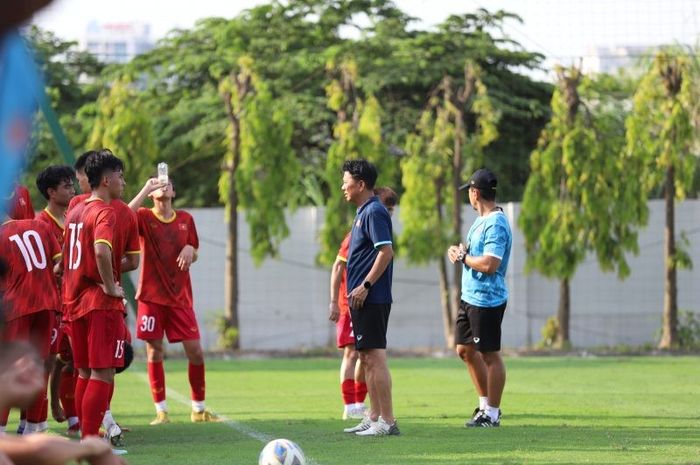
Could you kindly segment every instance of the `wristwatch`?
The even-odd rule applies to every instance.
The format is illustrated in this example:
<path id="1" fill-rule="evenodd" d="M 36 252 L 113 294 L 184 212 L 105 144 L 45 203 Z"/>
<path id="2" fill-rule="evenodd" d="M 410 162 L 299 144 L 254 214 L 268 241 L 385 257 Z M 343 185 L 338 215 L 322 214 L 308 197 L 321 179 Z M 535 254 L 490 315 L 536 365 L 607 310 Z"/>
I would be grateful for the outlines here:
<path id="1" fill-rule="evenodd" d="M 372 287 L 372 283 L 369 281 L 365 281 L 363 284 L 364 288 L 368 290 Z"/>

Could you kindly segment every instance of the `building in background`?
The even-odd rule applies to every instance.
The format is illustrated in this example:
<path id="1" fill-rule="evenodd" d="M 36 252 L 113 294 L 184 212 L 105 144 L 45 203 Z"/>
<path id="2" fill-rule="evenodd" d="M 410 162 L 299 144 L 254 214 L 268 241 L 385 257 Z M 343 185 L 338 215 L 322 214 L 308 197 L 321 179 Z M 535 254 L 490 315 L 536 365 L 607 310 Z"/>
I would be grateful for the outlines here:
<path id="1" fill-rule="evenodd" d="M 108 63 L 127 63 L 136 56 L 152 49 L 154 45 L 151 35 L 151 28 L 149 24 L 138 22 L 100 23 L 92 20 L 88 25 L 85 36 L 81 44 L 82 48 L 94 55 L 101 61 Z"/>
<path id="2" fill-rule="evenodd" d="M 659 47 L 634 45 L 620 45 L 609 47 L 592 47 L 588 49 L 582 60 L 582 71 L 586 74 L 596 74 L 600 73 L 615 74 L 621 69 L 630 70 L 637 68 L 644 60 L 648 60 L 652 57 Z"/>

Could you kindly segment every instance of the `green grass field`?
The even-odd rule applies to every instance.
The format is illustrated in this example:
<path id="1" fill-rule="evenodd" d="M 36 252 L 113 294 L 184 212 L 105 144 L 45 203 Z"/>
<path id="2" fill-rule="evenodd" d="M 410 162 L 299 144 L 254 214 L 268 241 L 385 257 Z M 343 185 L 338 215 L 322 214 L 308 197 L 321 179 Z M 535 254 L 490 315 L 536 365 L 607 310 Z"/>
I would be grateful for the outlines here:
<path id="1" fill-rule="evenodd" d="M 166 361 L 166 375 L 172 424 L 155 427 L 147 426 L 154 414 L 143 363 L 135 363 L 129 372 L 119 375 L 113 408 L 116 419 L 133 430 L 126 435 L 129 462 L 133 465 L 255 464 L 266 439 L 285 437 L 298 443 L 306 453 L 309 465 L 417 464 L 700 464 L 700 365 L 697 357 L 577 358 L 546 357 L 538 358 L 507 358 L 508 379 L 502 407 L 504 415 L 500 429 L 465 429 L 463 423 L 477 402 L 463 365 L 456 359 L 391 358 L 395 411 L 403 435 L 399 437 L 362 438 L 342 433 L 342 428 L 353 424 L 340 420 L 341 409 L 337 373 L 339 359 L 289 359 L 209 361 L 207 375 L 208 406 L 232 421 L 226 424 L 189 424 L 189 393 L 185 361 Z"/>

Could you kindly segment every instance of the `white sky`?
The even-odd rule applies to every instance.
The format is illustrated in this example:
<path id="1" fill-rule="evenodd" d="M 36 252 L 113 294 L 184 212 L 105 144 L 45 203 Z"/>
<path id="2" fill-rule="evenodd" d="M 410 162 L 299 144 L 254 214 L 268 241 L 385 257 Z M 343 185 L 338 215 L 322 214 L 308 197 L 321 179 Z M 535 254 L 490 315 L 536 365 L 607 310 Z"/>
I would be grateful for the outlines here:
<path id="1" fill-rule="evenodd" d="M 548 57 L 548 62 L 568 63 L 585 54 L 590 47 L 620 45 L 656 45 L 677 42 L 696 44 L 700 35 L 700 0 L 395 0 L 396 5 L 410 15 L 419 18 L 424 26 L 434 25 L 453 13 L 469 12 L 481 6 L 493 11 L 501 9 L 516 13 L 523 18 L 524 24 L 508 23 L 504 32 L 530 50 L 542 52 Z M 175 27 L 191 27 L 197 19 L 211 16 L 234 17 L 243 9 L 268 2 L 264 0 L 167 0 L 163 1 L 147 0 L 54 0 L 53 4 L 35 17 L 34 22 L 66 39 L 80 40 L 90 20 L 101 22 L 141 21 L 151 25 L 154 38 L 159 38 Z"/>

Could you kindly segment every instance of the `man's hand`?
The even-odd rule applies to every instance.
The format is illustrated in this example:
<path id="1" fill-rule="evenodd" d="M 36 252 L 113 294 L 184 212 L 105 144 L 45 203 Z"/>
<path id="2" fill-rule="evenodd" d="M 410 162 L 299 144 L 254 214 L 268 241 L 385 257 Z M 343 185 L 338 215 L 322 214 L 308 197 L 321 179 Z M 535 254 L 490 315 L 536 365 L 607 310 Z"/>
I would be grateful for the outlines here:
<path id="1" fill-rule="evenodd" d="M 329 306 L 329 320 L 334 322 L 338 322 L 340 314 L 340 308 L 337 302 L 331 302 Z"/>
<path id="2" fill-rule="evenodd" d="M 449 247 L 447 252 L 448 258 L 452 264 L 457 263 L 460 255 L 460 247 L 454 245 Z"/>
<path id="3" fill-rule="evenodd" d="M 108 288 L 105 284 L 101 283 L 99 283 L 99 285 L 105 294 L 109 296 L 120 298 L 125 298 L 125 296 L 123 288 L 117 283 L 114 284 L 114 288 Z"/>
<path id="4" fill-rule="evenodd" d="M 149 178 L 145 183 L 142 189 L 142 192 L 147 195 L 159 189 L 167 187 L 167 183 L 162 183 L 156 178 Z"/>
<path id="5" fill-rule="evenodd" d="M 186 245 L 181 251 L 177 259 L 177 264 L 181 271 L 187 271 L 191 265 L 194 259 L 195 255 L 195 251 L 194 247 L 190 245 Z"/>
<path id="6" fill-rule="evenodd" d="M 370 291 L 363 286 L 365 285 L 361 285 L 352 290 L 352 292 L 348 295 L 350 308 L 356 310 L 362 308 L 369 292 Z"/>

